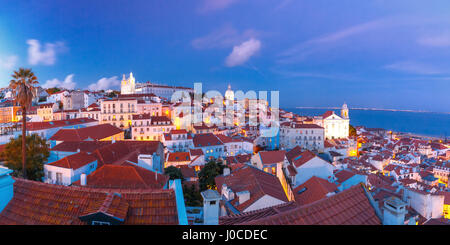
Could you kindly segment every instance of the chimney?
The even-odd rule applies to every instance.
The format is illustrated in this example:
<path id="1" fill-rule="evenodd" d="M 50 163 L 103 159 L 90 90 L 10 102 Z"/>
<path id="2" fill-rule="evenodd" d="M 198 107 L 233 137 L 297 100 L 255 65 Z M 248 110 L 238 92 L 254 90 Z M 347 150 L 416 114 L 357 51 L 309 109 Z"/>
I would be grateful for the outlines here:
<path id="1" fill-rule="evenodd" d="M 240 191 L 242 192 L 237 192 L 236 194 L 238 198 L 239 204 L 241 204 L 249 200 L 250 198 L 250 192 L 248 191 Z"/>
<path id="2" fill-rule="evenodd" d="M 13 189 L 13 184 L 15 181 L 10 175 L 13 171 L 7 168 L 1 167 L 0 168 L 0 212 L 2 212 L 9 202 L 12 199 L 14 194 Z"/>
<path id="3" fill-rule="evenodd" d="M 383 212 L 383 225 L 404 225 L 405 215 L 407 213 L 406 208 L 406 203 L 400 200 L 399 198 L 395 197 L 391 197 L 387 199 L 386 199 L 384 203 Z"/>
<path id="4" fill-rule="evenodd" d="M 201 192 L 201 193 L 203 200 L 203 215 L 204 225 L 218 225 L 219 223 L 219 214 L 220 206 L 219 202 L 221 199 L 221 197 L 217 191 L 208 189 L 208 190 Z"/>
<path id="5" fill-rule="evenodd" d="M 87 184 L 87 178 L 85 173 L 83 173 L 82 175 L 81 173 L 80 182 L 81 186 L 86 186 Z"/>
<path id="6" fill-rule="evenodd" d="M 222 195 L 226 198 L 225 199 L 229 201 L 234 199 L 234 192 L 225 184 L 222 185 L 222 192 L 221 190 Z"/>
<path id="7" fill-rule="evenodd" d="M 223 176 L 227 176 L 230 175 L 230 168 L 227 167 L 223 169 Z"/>

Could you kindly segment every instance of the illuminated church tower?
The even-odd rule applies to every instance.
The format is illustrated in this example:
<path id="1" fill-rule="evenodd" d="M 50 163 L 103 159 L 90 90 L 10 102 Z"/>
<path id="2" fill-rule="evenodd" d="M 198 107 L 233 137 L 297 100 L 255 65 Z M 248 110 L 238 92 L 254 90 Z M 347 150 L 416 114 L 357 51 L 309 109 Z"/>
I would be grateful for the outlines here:
<path id="1" fill-rule="evenodd" d="M 348 111 L 349 113 L 348 107 L 346 103 L 344 103 L 341 110 L 341 117 L 344 119 L 349 119 L 349 116 Z"/>
<path id="2" fill-rule="evenodd" d="M 132 73 L 130 73 L 130 75 L 128 79 L 127 80 L 124 73 L 123 78 L 121 82 L 121 94 L 135 94 L 135 78 L 134 78 Z"/>
<path id="3" fill-rule="evenodd" d="M 234 93 L 231 89 L 231 85 L 228 85 L 228 88 L 226 92 L 225 93 L 225 100 L 229 101 L 231 103 L 235 102 L 234 101 Z"/>

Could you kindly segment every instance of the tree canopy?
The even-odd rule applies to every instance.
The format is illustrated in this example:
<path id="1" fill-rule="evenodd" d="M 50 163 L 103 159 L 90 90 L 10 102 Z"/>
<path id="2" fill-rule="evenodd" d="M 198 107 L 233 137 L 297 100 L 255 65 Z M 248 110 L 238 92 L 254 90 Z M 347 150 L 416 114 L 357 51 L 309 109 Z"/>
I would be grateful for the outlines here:
<path id="1" fill-rule="evenodd" d="M 222 174 L 223 172 L 224 167 L 222 163 L 223 162 L 217 162 L 213 160 L 211 160 L 202 168 L 198 175 L 200 188 L 200 191 L 203 191 L 207 189 L 214 189 L 216 188 L 215 177 Z"/>
<path id="2" fill-rule="evenodd" d="M 46 91 L 48 92 L 46 93 L 53 94 L 61 91 L 61 89 L 56 87 L 52 88 L 48 88 Z"/>
<path id="3" fill-rule="evenodd" d="M 193 184 L 189 186 L 187 185 L 183 185 L 183 192 L 186 205 L 187 206 L 194 206 L 199 207 L 203 205 L 203 200 L 200 192 L 196 186 L 197 185 Z"/>
<path id="4" fill-rule="evenodd" d="M 349 125 L 349 136 L 352 137 L 356 137 L 357 135 L 356 129 L 351 125 Z"/>
<path id="5" fill-rule="evenodd" d="M 32 136 L 26 136 L 26 156 L 27 160 L 26 169 L 27 178 L 31 180 L 41 181 L 44 174 L 43 167 L 49 156 L 50 155 L 48 146 L 45 139 L 42 138 L 35 134 L 30 135 Z M 23 177 L 22 170 L 22 139 L 21 135 L 15 139 L 11 139 L 9 143 L 7 143 L 4 150 L 1 154 L 3 159 L 5 159 L 5 166 L 14 171 L 13 176 L 19 177 Z"/>
<path id="6" fill-rule="evenodd" d="M 168 176 L 171 180 L 175 179 L 179 179 L 183 180 L 184 178 L 180 169 L 173 166 L 170 166 L 164 169 L 164 174 Z"/>

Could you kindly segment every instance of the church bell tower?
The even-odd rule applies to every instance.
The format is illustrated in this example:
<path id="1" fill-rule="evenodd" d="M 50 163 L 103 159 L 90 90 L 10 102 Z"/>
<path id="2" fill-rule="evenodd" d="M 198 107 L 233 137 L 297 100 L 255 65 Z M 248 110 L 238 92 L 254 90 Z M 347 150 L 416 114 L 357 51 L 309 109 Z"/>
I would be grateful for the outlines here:
<path id="1" fill-rule="evenodd" d="M 349 116 L 348 111 L 349 113 L 348 107 L 346 103 L 344 103 L 341 110 L 341 117 L 344 119 L 349 119 Z"/>

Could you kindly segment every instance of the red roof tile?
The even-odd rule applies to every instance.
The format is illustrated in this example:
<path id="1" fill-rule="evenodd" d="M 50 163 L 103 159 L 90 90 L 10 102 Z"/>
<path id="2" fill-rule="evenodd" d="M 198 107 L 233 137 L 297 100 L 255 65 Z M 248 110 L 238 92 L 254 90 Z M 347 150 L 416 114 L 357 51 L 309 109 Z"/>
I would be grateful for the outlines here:
<path id="1" fill-rule="evenodd" d="M 319 177 L 313 176 L 311 178 L 301 185 L 300 185 L 293 190 L 296 202 L 301 205 L 305 205 L 327 197 L 327 193 L 333 193 L 337 191 L 337 185 Z"/>
<path id="2" fill-rule="evenodd" d="M 78 118 L 76 119 L 72 119 L 62 120 L 43 122 L 27 122 L 27 130 L 32 131 L 48 129 L 53 128 L 64 127 L 88 123 L 96 122 L 98 121 L 93 119 L 87 118 Z"/>
<path id="3" fill-rule="evenodd" d="M 323 119 L 327 118 L 335 113 L 333 112 L 335 111 L 326 111 L 322 116 Z"/>
<path id="4" fill-rule="evenodd" d="M 98 125 L 75 129 L 61 129 L 50 138 L 50 140 L 61 141 L 82 141 L 87 139 L 98 140 L 104 139 L 115 135 L 124 132 L 121 129 L 110 124 L 102 124 Z"/>
<path id="5" fill-rule="evenodd" d="M 169 177 L 146 169 L 129 163 L 126 163 L 122 165 L 109 165 L 111 164 L 104 165 L 89 175 L 87 177 L 87 186 L 95 188 L 111 188 L 132 189 L 136 188 L 143 189 L 162 189 L 168 181 Z M 79 180 L 73 184 L 76 185 L 80 185 Z"/>
<path id="6" fill-rule="evenodd" d="M 92 152 L 104 146 L 108 145 L 112 143 L 111 141 L 64 141 L 55 146 L 51 149 L 51 151 L 72 152 L 82 151 L 91 153 Z"/>
<path id="7" fill-rule="evenodd" d="M 289 202 L 281 184 L 277 177 L 256 168 L 247 165 L 239 169 L 233 171 L 227 176 L 222 175 L 215 178 L 216 185 L 219 192 L 221 192 L 223 183 L 233 190 L 233 192 L 250 191 L 250 199 L 243 203 L 237 204 L 238 198 L 236 198 L 230 202 L 237 209 L 241 212 L 265 195 L 268 195 L 285 202 Z"/>
<path id="8" fill-rule="evenodd" d="M 335 176 L 337 178 L 337 182 L 340 183 L 342 183 L 355 175 L 356 174 L 351 171 L 347 170 L 343 169 L 345 170 L 342 170 L 336 173 Z"/>
<path id="9" fill-rule="evenodd" d="M 227 216 L 223 216 L 219 218 L 219 225 L 231 225 L 238 224 L 270 216 L 298 207 L 298 203 L 291 201 L 293 202 L 289 202 L 274 206 L 258 210 L 247 212 L 240 214 L 235 214 Z"/>
<path id="10" fill-rule="evenodd" d="M 167 161 L 170 162 L 181 162 L 190 161 L 190 156 L 189 152 L 171 152 L 167 154 L 169 155 L 168 156 Z"/>
<path id="11" fill-rule="evenodd" d="M 283 211 L 276 214 L 260 218 L 253 213 L 256 218 L 238 223 L 236 224 L 251 225 L 381 225 L 381 220 L 376 214 L 374 207 L 370 203 L 368 195 L 363 185 L 356 185 L 344 191 L 327 198 L 314 202 L 310 204 Z"/>
<path id="12" fill-rule="evenodd" d="M 277 163 L 284 162 L 284 160 L 286 155 L 286 151 L 282 150 L 277 150 L 279 151 L 261 151 L 257 153 L 260 155 L 263 164 L 272 164 Z"/>
<path id="13" fill-rule="evenodd" d="M 315 157 L 317 156 L 312 152 L 308 150 L 306 150 L 297 156 L 292 159 L 292 164 L 297 168 L 301 166 L 309 161 Z"/>
<path id="14" fill-rule="evenodd" d="M 128 205 L 128 211 L 125 218 L 124 224 L 139 225 L 173 225 L 178 224 L 177 206 L 176 205 L 175 194 L 173 190 L 129 189 L 98 189 L 85 187 L 67 186 L 49 184 L 21 179 L 15 179 L 14 187 L 14 197 L 0 214 L 0 225 L 73 225 L 86 224 L 78 218 L 93 209 L 103 210 L 98 204 L 103 204 L 111 193 L 119 193 Z M 110 206 L 106 205 L 106 212 L 111 213 L 122 217 L 124 204 L 118 205 L 112 202 Z"/>
<path id="15" fill-rule="evenodd" d="M 77 169 L 84 166 L 97 160 L 95 157 L 85 152 L 78 152 L 80 153 L 73 154 L 65 157 L 61 159 L 54 162 L 48 163 L 47 165 L 76 170 Z"/>
<path id="16" fill-rule="evenodd" d="M 223 145 L 219 138 L 217 138 L 214 134 L 210 133 L 206 133 L 208 134 L 196 134 L 193 139 L 193 144 L 194 142 L 195 147 L 201 147 L 212 146 Z"/>

